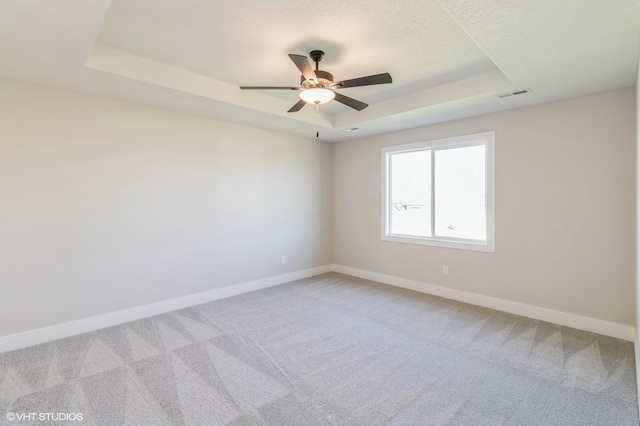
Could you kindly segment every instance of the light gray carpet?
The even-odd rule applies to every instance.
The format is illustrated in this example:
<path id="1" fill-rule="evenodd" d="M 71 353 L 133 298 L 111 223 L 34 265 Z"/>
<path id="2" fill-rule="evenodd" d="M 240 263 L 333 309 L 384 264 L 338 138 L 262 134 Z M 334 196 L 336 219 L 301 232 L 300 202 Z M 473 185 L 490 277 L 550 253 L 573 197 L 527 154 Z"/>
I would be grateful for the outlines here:
<path id="1" fill-rule="evenodd" d="M 0 355 L 0 423 L 7 425 L 45 423 L 7 420 L 7 413 L 81 413 L 84 421 L 67 424 L 100 425 L 380 425 L 638 425 L 633 348 L 632 343 L 336 274 L 331 273 L 94 332 Z"/>

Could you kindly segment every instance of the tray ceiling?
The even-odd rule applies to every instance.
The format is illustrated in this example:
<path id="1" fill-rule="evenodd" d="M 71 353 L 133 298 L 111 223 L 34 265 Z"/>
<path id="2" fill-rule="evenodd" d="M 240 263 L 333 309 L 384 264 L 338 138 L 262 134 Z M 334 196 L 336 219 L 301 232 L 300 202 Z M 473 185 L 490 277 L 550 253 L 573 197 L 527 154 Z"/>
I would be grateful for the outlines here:
<path id="1" fill-rule="evenodd" d="M 234 0 L 203 1 L 111 0 L 53 2 L 46 0 L 5 0 L 0 7 L 0 75 L 47 85 L 311 137 L 315 136 L 315 107 L 307 106 L 295 114 L 286 111 L 299 100 L 297 91 L 241 91 L 238 86 L 299 86 L 300 73 L 286 54 L 306 55 L 316 48 L 327 53 L 319 67 L 341 80 L 389 71 L 393 84 L 342 89 L 341 93 L 371 105 L 360 113 L 334 101 L 320 106 L 321 140 L 337 141 L 634 85 L 640 47 L 640 4 L 635 0 L 619 0 L 613 8 L 609 0 L 526 0 L 515 2 L 504 0 L 429 0 L 398 2 L 383 0 L 360 2 L 330 0 L 321 2 Z M 530 88 L 530 93 L 500 99 L 497 95 Z M 344 132 L 357 126 L 358 131 Z"/>

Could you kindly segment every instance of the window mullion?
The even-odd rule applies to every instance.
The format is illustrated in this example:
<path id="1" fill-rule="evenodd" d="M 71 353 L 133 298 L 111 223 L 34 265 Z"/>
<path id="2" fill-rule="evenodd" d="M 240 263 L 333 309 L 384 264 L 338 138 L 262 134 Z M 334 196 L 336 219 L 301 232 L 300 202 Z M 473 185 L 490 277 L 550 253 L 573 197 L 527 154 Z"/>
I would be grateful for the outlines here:
<path id="1" fill-rule="evenodd" d="M 433 238 L 435 235 L 435 177 L 435 151 L 431 149 L 431 157 L 430 155 L 431 163 L 431 200 L 430 204 L 431 212 L 431 228 L 430 233 Z"/>

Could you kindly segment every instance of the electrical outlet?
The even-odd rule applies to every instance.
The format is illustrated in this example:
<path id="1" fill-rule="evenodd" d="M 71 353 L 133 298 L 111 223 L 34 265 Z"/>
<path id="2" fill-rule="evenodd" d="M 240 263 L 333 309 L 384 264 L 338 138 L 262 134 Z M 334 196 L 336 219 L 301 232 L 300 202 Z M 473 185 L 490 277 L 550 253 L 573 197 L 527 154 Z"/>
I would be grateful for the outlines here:
<path id="1" fill-rule="evenodd" d="M 442 274 L 447 276 L 449 271 L 448 266 L 443 266 L 442 269 Z"/>
<path id="2" fill-rule="evenodd" d="M 285 256 L 281 256 L 281 264 L 285 264 L 286 262 L 286 258 Z"/>

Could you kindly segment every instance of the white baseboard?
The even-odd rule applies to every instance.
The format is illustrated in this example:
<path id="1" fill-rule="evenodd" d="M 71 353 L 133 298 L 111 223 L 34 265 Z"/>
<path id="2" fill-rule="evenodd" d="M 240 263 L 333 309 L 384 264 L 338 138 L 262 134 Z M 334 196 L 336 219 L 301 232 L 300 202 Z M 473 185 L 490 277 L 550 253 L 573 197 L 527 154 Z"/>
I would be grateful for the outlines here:
<path id="1" fill-rule="evenodd" d="M 382 274 L 334 264 L 333 271 L 394 286 L 442 297 L 471 304 L 548 322 L 635 342 L 636 338 L 634 327 L 578 315 L 491 297 L 454 289 L 429 284 Z"/>
<path id="2" fill-rule="evenodd" d="M 116 325 L 245 293 L 333 271 L 390 285 L 515 314 L 635 342 L 637 347 L 635 327 L 629 326 L 524 304 L 401 278 L 334 264 L 317 267 L 222 288 L 147 305 L 78 320 L 0 337 L 0 353 L 35 345 Z"/>
<path id="3" fill-rule="evenodd" d="M 14 334 L 0 337 L 0 353 L 35 345 L 116 325 L 160 314 L 201 304 L 257 290 L 282 284 L 332 271 L 331 265 L 317 267 L 244 283 L 178 298 L 101 315 Z"/>

